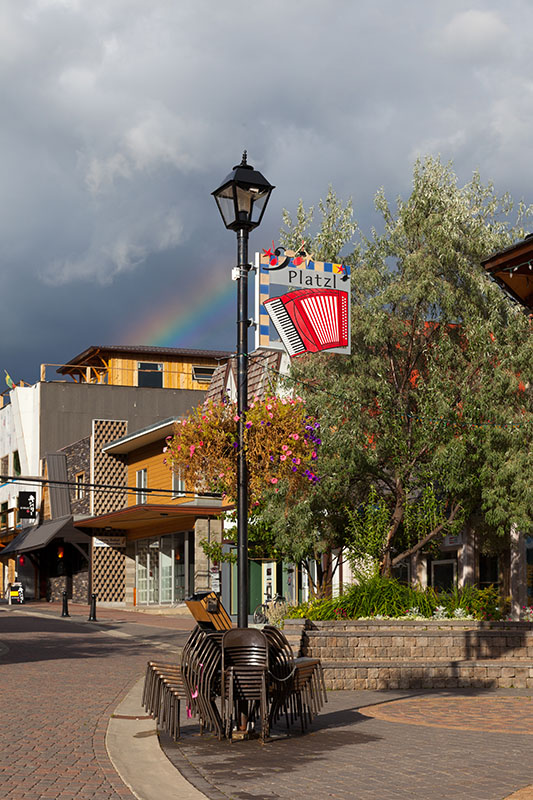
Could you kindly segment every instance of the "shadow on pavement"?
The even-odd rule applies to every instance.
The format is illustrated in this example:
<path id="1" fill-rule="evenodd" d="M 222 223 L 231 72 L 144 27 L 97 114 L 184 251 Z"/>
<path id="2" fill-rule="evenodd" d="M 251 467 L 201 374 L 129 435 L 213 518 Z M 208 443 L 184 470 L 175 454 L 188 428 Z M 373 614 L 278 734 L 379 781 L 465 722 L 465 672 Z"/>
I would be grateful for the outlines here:
<path id="1" fill-rule="evenodd" d="M 139 655 L 140 649 L 146 654 L 147 659 L 151 657 L 156 647 L 161 643 L 178 649 L 182 647 L 188 636 L 187 631 L 155 632 L 151 629 L 143 630 L 137 626 L 137 631 L 127 635 L 116 631 L 113 623 L 98 623 L 82 624 L 72 620 L 47 618 L 15 613 L 0 613 L 0 643 L 8 647 L 7 651 L 0 652 L 0 664 L 10 664 L 84 658 L 100 658 L 112 655 L 119 647 L 123 655 Z M 168 657 L 172 657 L 170 651 Z"/>

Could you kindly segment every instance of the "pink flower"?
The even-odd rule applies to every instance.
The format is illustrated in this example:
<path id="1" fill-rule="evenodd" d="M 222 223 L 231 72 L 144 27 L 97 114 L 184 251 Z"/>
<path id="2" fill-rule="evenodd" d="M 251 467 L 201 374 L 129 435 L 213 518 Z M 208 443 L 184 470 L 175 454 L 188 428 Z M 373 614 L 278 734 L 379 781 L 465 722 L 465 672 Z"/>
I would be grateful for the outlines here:
<path id="1" fill-rule="evenodd" d="M 286 455 L 281 455 L 280 458 L 281 461 L 285 461 L 287 457 Z"/>
<path id="2" fill-rule="evenodd" d="M 298 465 L 301 463 L 301 459 L 299 458 L 294 458 L 292 459 L 293 463 L 294 463 Z"/>
<path id="3" fill-rule="evenodd" d="M 176 450 L 179 452 L 181 450 L 181 446 L 179 443 L 176 447 Z"/>
<path id="4" fill-rule="evenodd" d="M 266 407 L 267 410 L 271 410 L 272 409 L 272 405 L 271 404 L 267 404 Z"/>
<path id="5" fill-rule="evenodd" d="M 268 412 L 268 416 L 271 418 L 273 418 L 274 415 L 272 414 L 274 413 Z"/>
<path id="6" fill-rule="evenodd" d="M 223 478 L 225 473 L 223 472 L 218 475 L 219 478 Z"/>
<path id="7" fill-rule="evenodd" d="M 286 445 L 282 445 L 282 449 L 283 451 L 287 451 L 288 450 L 288 446 Z"/>
<path id="8" fill-rule="evenodd" d="M 278 481 L 278 479 L 274 477 L 273 479 L 272 477 L 270 482 L 273 484 L 276 484 Z"/>
<path id="9" fill-rule="evenodd" d="M 237 415 L 236 414 L 233 418 L 235 422 L 238 422 L 240 419 L 241 418 Z"/>
<path id="10" fill-rule="evenodd" d="M 195 451 L 195 445 L 191 445 L 189 449 L 189 455 L 192 456 Z"/>
<path id="11" fill-rule="evenodd" d="M 292 438 L 297 441 L 300 438 L 299 435 L 300 434 L 294 433 L 290 435 L 292 436 Z"/>

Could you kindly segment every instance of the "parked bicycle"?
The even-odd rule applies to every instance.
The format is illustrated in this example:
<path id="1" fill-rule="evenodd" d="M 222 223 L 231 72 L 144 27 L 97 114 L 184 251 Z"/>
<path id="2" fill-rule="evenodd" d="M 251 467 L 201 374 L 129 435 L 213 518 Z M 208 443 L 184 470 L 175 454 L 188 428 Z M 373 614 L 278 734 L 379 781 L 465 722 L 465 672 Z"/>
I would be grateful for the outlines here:
<path id="1" fill-rule="evenodd" d="M 266 624 L 268 621 L 268 613 L 270 609 L 280 606 L 286 603 L 286 598 L 276 592 L 276 593 L 273 597 L 268 593 L 265 594 L 265 601 L 257 606 L 253 614 L 253 620 L 255 624 Z"/>

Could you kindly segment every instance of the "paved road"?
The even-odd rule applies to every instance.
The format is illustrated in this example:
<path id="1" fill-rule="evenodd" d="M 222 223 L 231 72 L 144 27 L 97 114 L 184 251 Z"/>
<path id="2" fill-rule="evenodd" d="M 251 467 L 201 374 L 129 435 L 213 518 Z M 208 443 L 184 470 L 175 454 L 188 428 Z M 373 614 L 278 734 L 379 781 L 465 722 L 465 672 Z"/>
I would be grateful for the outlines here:
<path id="1" fill-rule="evenodd" d="M 260 800 L 333 798 L 352 800 L 499 800 L 520 789 L 515 800 L 533 800 L 533 776 L 533 694 L 530 690 L 462 691 L 414 691 L 406 692 L 331 692 L 325 708 L 306 735 L 281 738 L 263 746 L 257 741 L 230 744 L 199 734 L 194 722 L 182 720 L 183 738 L 176 744 L 162 738 L 169 759 L 210 800 Z M 134 797 L 115 771 L 108 756 L 104 739 L 110 716 L 124 697 L 122 719 L 115 720 L 115 727 L 126 725 L 140 703 L 132 688 L 143 673 L 147 658 L 178 652 L 192 624 L 188 618 L 148 616 L 115 610 L 97 612 L 99 623 L 87 623 L 88 608 L 74 607 L 72 619 L 60 619 L 60 607 L 30 605 L 21 608 L 0 606 L 0 800 L 105 800 Z M 132 784 L 138 795 L 149 800 L 184 798 L 187 791 L 167 772 L 166 795 L 156 781 L 162 764 L 148 783 L 153 795 Z M 140 719 L 139 730 L 129 742 L 156 741 L 146 719 Z"/>
<path id="2" fill-rule="evenodd" d="M 533 698 L 528 690 L 499 690 L 487 693 L 427 691 L 409 692 L 338 691 L 329 693 L 329 702 L 314 723 L 311 734 L 278 740 L 264 746 L 258 741 L 227 743 L 208 737 L 199 737 L 195 726 L 186 722 L 182 728 L 182 739 L 176 744 L 165 738 L 163 743 L 168 756 L 193 784 L 212 800 L 262 800 L 326 798 L 341 800 L 499 800 L 533 781 Z M 491 726 L 508 732 L 484 733 L 485 718 Z M 533 800 L 533 791 L 527 790 L 522 799 Z"/>
<path id="3" fill-rule="evenodd" d="M 4 800 L 40 800 L 46 798 L 53 800 L 103 800 L 134 797 L 113 769 L 105 748 L 105 734 L 109 718 L 122 697 L 143 672 L 147 659 L 154 654 L 154 648 L 160 644 L 169 652 L 182 644 L 187 635 L 183 622 L 141 617 L 139 623 L 132 622 L 132 616 L 113 614 L 114 621 L 92 623 L 82 622 L 82 614 L 69 620 L 59 619 L 59 612 L 31 610 L 31 606 L 6 608 L 0 608 L 0 797 Z"/>

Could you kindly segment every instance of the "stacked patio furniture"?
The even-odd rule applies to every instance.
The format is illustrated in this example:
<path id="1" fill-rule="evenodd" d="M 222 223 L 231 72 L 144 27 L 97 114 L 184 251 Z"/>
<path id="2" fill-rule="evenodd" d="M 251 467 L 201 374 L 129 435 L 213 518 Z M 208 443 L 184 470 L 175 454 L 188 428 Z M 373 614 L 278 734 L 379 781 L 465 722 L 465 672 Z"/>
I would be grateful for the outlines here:
<path id="1" fill-rule="evenodd" d="M 315 658 L 295 658 L 290 644 L 282 631 L 268 624 L 261 630 L 254 628 L 231 628 L 231 619 L 213 592 L 194 596 L 186 602 L 197 622 L 183 649 L 180 664 L 148 662 L 143 693 L 143 705 L 173 739 L 180 737 L 179 719 L 181 700 L 185 701 L 188 716 L 198 717 L 201 732 L 210 731 L 220 739 L 225 737 L 232 741 L 238 731 L 241 739 L 246 733 L 260 729 L 263 743 L 269 738 L 271 726 L 284 717 L 288 729 L 298 719 L 303 733 L 327 700 L 321 661 Z"/>
<path id="2" fill-rule="evenodd" d="M 225 632 L 222 639 L 222 661 L 221 684 L 222 713 L 226 738 L 232 739 L 234 729 L 242 728 L 242 722 L 244 718 L 244 731 L 259 719 L 261 726 L 261 737 L 264 742 L 270 733 L 268 691 L 269 662 L 268 657 L 269 651 L 267 638 L 262 631 L 252 628 L 236 628 Z"/>
<path id="3" fill-rule="evenodd" d="M 187 698 L 180 668 L 177 664 L 149 661 L 147 665 L 142 700 L 142 704 L 146 710 L 174 740 L 180 737 L 180 701 Z"/>

